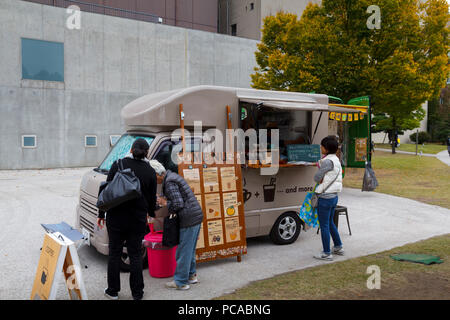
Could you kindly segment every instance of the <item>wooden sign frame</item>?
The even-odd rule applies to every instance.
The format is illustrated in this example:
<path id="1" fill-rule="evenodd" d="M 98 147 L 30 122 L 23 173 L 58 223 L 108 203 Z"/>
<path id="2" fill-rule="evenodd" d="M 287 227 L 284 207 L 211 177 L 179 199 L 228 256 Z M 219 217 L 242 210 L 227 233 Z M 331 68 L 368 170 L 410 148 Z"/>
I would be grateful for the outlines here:
<path id="1" fill-rule="evenodd" d="M 87 295 L 82 275 L 80 263 L 76 248 L 75 243 L 60 233 L 45 233 L 42 249 L 30 298 L 32 300 L 38 299 L 43 300 L 55 300 L 58 286 L 63 273 L 68 292 L 71 300 L 88 300 Z"/>
<path id="2" fill-rule="evenodd" d="M 242 255 L 247 253 L 244 204 L 241 167 L 237 160 L 237 154 L 233 152 L 228 154 L 233 161 L 227 164 L 227 154 L 207 154 L 216 157 L 221 156 L 222 162 L 210 164 L 206 163 L 204 157 L 201 157 L 202 163 L 179 163 L 178 168 L 180 175 L 184 177 L 184 170 L 198 169 L 199 177 L 200 190 L 195 190 L 194 194 L 200 197 L 201 201 L 201 206 L 204 213 L 204 218 L 202 224 L 202 231 L 199 236 L 199 240 L 197 244 L 196 257 L 197 262 L 204 262 L 236 256 L 239 263 L 242 259 Z M 205 189 L 205 182 L 204 175 L 205 169 L 217 168 L 217 177 L 218 189 L 211 191 Z M 219 217 L 209 217 L 207 210 L 207 201 L 208 195 L 218 195 L 220 200 L 219 203 L 220 211 Z M 228 189 L 224 190 L 222 179 L 222 170 L 225 168 L 234 168 L 235 182 L 235 189 Z M 234 198 L 234 193 L 236 194 L 237 202 L 236 206 L 231 206 L 224 209 L 224 199 Z M 184 129 L 184 116 L 182 105 L 180 105 L 180 127 Z M 226 107 L 228 128 L 231 128 L 231 114 L 229 106 Z M 183 145 L 183 160 L 187 156 L 184 143 Z M 226 213 L 227 209 L 231 209 L 232 214 Z M 184 141 L 184 132 L 182 129 L 182 141 Z M 238 240 L 231 240 L 233 234 Z M 213 244 L 214 238 L 220 244 Z M 198 248 L 199 244 L 203 243 L 205 246 Z M 216 227 L 220 225 L 222 227 L 213 229 L 211 227 Z M 194 155 L 188 158 L 195 159 Z M 227 232 L 227 226 L 232 226 L 230 227 Z"/>

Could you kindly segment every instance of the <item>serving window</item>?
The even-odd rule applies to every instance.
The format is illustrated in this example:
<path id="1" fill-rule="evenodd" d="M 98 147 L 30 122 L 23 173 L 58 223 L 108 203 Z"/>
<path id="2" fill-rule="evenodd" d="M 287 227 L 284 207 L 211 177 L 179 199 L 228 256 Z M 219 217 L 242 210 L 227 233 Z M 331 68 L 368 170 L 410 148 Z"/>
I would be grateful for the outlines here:
<path id="1" fill-rule="evenodd" d="M 245 150 L 246 160 L 249 161 L 249 154 L 254 151 L 257 147 L 259 151 L 277 152 L 279 156 L 279 165 L 287 164 L 292 161 L 292 151 L 296 145 L 311 145 L 312 119 L 312 111 L 293 109 L 280 109 L 255 103 L 241 102 L 240 107 L 241 114 L 240 121 L 240 127 L 244 132 L 250 129 L 255 129 L 257 133 L 257 145 L 252 145 L 248 138 L 246 139 Z M 272 134 L 271 129 L 279 129 L 279 140 L 278 149 L 276 150 L 276 145 L 272 139 Z M 259 141 L 259 131 L 262 129 L 267 129 L 267 142 L 263 141 Z"/>

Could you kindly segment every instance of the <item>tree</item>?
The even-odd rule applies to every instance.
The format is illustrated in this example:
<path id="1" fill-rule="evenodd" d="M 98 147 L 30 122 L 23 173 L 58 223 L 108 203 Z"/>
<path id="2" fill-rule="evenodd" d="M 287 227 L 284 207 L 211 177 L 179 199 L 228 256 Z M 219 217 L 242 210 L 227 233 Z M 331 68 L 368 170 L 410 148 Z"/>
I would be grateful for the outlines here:
<path id="1" fill-rule="evenodd" d="M 374 2 L 367 0 L 323 0 L 321 5 L 309 4 L 299 20 L 296 15 L 282 12 L 265 18 L 262 33 L 262 39 L 255 54 L 257 66 L 252 77 L 253 88 L 308 92 L 313 91 L 339 97 L 346 101 L 355 96 L 370 95 L 372 112 L 387 115 L 393 132 L 403 129 L 402 124 L 410 124 L 422 118 L 421 104 L 437 96 L 444 83 L 450 70 L 448 65 L 449 31 L 447 25 L 449 21 L 448 5 L 445 0 L 430 0 L 423 3 L 418 0 L 378 0 L 377 4 L 381 10 L 381 29 L 370 29 L 366 26 L 370 14 L 365 11 Z"/>

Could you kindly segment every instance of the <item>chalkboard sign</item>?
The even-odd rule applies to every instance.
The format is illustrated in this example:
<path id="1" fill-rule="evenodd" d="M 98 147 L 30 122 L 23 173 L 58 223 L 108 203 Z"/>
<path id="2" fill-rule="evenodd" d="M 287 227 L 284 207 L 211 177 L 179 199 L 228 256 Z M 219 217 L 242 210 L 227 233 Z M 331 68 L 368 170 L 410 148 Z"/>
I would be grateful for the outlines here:
<path id="1" fill-rule="evenodd" d="M 312 145 L 304 144 L 291 144 L 287 146 L 288 162 L 295 161 L 316 162 L 320 160 L 321 153 L 320 150 L 320 145 L 316 144 L 310 144 Z"/>

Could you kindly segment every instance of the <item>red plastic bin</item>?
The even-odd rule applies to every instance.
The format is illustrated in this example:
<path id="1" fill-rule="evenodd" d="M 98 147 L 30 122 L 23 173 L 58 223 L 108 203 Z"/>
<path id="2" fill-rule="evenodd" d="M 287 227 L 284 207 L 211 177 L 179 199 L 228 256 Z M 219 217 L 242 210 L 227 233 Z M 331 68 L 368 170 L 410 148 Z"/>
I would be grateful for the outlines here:
<path id="1" fill-rule="evenodd" d="M 153 228 L 153 224 L 150 224 L 150 234 L 145 235 L 144 239 L 147 243 L 148 262 L 149 268 L 150 277 L 161 278 L 173 277 L 175 273 L 176 267 L 176 246 L 171 248 L 162 245 L 162 231 L 155 232 Z"/>

